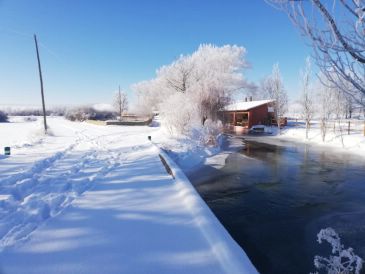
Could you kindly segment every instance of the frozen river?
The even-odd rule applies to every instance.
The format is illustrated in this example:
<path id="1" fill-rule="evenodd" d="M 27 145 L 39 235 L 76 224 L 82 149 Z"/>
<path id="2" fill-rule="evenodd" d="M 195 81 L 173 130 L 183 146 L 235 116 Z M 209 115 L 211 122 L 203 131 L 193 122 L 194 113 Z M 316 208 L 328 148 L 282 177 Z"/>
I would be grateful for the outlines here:
<path id="1" fill-rule="evenodd" d="M 285 143 L 274 145 L 245 140 L 245 147 L 240 151 L 230 154 L 224 167 L 219 171 L 207 166 L 197 171 L 189 176 L 200 194 L 232 236 L 244 249 L 254 264 L 261 273 L 305 273 L 314 272 L 313 259 L 315 255 L 329 256 L 331 250 L 327 242 L 320 245 L 316 241 L 316 235 L 322 228 L 333 227 L 339 234 L 345 247 L 351 246 L 360 257 L 365 258 L 365 163 L 364 158 L 301 144 Z"/>

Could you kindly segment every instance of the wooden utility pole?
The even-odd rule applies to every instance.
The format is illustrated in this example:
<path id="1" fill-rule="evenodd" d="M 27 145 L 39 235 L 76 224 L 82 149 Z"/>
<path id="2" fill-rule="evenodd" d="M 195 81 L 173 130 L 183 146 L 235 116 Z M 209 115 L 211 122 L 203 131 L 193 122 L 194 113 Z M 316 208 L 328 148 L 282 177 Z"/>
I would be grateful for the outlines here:
<path id="1" fill-rule="evenodd" d="M 45 104 L 44 95 L 43 83 L 41 67 L 39 53 L 37 39 L 36 35 L 34 33 L 34 38 L 36 49 L 38 64 L 39 73 L 41 89 L 42 105 L 43 110 L 44 126 L 45 134 L 47 133 L 47 129 L 46 114 Z"/>

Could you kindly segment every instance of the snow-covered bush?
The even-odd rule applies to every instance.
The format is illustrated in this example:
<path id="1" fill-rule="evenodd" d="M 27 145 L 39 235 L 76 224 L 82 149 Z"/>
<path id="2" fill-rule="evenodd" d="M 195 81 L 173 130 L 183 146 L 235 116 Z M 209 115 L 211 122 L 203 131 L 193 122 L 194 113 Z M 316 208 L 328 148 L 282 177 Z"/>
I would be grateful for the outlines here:
<path id="1" fill-rule="evenodd" d="M 204 123 L 204 126 L 199 126 L 201 125 L 196 126 L 190 130 L 188 137 L 196 141 L 196 142 L 199 146 L 208 147 L 219 147 L 221 146 L 223 126 L 222 122 L 218 120 L 219 121 L 213 121 L 209 119 Z"/>
<path id="2" fill-rule="evenodd" d="M 70 109 L 66 112 L 65 117 L 67 119 L 73 121 L 84 121 L 88 119 L 93 111 L 94 111 L 92 108 L 88 107 L 80 107 L 76 108 Z"/>
<path id="3" fill-rule="evenodd" d="M 8 116 L 5 112 L 1 111 L 0 112 L 0 122 L 7 122 L 8 120 Z"/>
<path id="4" fill-rule="evenodd" d="M 325 270 L 327 274 L 360 274 L 362 267 L 363 260 L 358 256 L 354 252 L 352 248 L 344 249 L 339 236 L 334 229 L 330 228 L 322 229 L 317 236 L 317 241 L 321 244 L 323 241 L 327 241 L 332 247 L 332 255 L 329 256 L 329 258 L 322 257 L 317 255 L 314 259 L 314 264 L 317 269 L 321 269 Z"/>
<path id="5" fill-rule="evenodd" d="M 199 140 L 203 145 L 208 146 L 220 146 L 220 144 L 219 137 L 223 130 L 223 125 L 221 121 L 220 120 L 214 121 L 213 121 L 209 119 L 207 120 L 206 120 L 203 127 L 202 128 Z"/>
<path id="6" fill-rule="evenodd" d="M 65 118 L 72 121 L 76 121 L 95 120 L 105 120 L 112 119 L 115 117 L 115 113 L 114 113 L 110 111 L 102 111 L 96 110 L 92 107 L 91 107 L 85 106 L 87 107 L 79 107 L 68 110 L 65 115 Z"/>

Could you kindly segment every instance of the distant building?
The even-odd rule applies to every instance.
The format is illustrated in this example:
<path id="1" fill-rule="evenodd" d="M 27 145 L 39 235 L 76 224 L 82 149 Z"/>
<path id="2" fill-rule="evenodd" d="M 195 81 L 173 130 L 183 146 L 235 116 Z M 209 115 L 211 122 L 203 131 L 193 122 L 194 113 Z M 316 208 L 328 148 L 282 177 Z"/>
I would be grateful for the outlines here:
<path id="1" fill-rule="evenodd" d="M 271 125 L 274 117 L 274 100 L 264 100 L 252 101 L 251 97 L 249 102 L 246 97 L 247 100 L 228 105 L 222 113 L 222 117 L 226 130 L 235 132 L 240 133 L 246 131 L 254 125 Z"/>

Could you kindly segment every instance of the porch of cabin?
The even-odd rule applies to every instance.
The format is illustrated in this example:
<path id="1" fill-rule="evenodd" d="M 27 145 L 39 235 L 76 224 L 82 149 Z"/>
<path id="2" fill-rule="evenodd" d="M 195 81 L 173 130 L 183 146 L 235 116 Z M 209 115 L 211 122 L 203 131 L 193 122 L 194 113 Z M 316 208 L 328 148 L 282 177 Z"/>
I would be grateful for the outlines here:
<path id="1" fill-rule="evenodd" d="M 230 112 L 226 112 L 224 113 L 224 117 L 225 131 L 231 133 L 238 133 L 240 134 L 247 133 L 249 128 L 250 128 L 250 116 L 249 112 L 237 111 L 234 111 Z"/>

